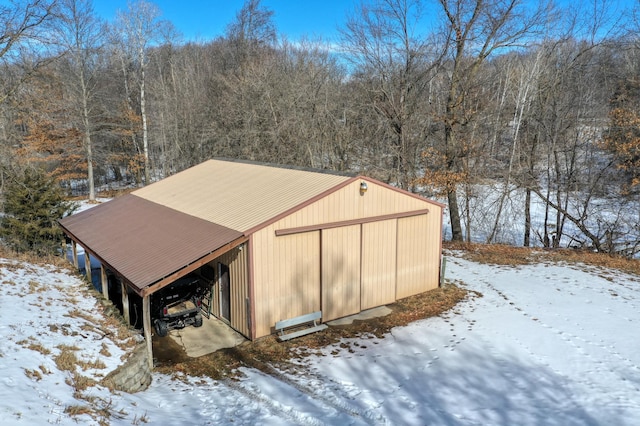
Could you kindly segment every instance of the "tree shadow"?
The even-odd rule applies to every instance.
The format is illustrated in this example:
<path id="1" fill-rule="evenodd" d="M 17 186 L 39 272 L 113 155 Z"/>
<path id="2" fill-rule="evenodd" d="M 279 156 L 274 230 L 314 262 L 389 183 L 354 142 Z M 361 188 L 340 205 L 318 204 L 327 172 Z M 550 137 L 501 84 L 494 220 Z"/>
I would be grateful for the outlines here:
<path id="1" fill-rule="evenodd" d="M 505 353 L 492 353 L 492 348 L 477 342 L 425 353 L 425 344 L 395 343 L 385 346 L 384 339 L 377 342 L 383 347 L 359 350 L 349 359 L 329 362 L 330 376 L 341 377 L 345 380 L 356 376 L 355 384 L 366 400 L 353 401 L 363 410 L 370 410 L 397 424 L 452 425 L 463 424 L 581 426 L 602 424 L 588 411 L 605 409 L 596 405 L 585 406 L 585 398 L 577 398 L 571 387 L 571 379 L 555 372 L 545 366 L 522 360 Z M 607 406 L 606 423 L 620 425 L 629 424 L 628 414 Z M 326 365 L 321 360 L 318 365 L 321 376 Z M 380 404 L 372 410 L 371 399 Z"/>

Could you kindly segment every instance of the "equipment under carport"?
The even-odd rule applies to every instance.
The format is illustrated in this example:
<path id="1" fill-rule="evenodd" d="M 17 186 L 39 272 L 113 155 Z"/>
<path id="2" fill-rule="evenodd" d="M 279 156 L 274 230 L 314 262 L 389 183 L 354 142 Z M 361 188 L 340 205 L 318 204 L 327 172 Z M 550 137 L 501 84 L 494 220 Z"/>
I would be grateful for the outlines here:
<path id="1" fill-rule="evenodd" d="M 155 332 L 160 337 L 166 336 L 170 330 L 183 328 L 190 325 L 198 327 L 202 326 L 203 320 L 200 310 L 203 291 L 203 287 L 198 276 L 189 275 L 180 279 L 168 286 L 153 294 L 151 303 L 152 305 L 152 315 Z"/>

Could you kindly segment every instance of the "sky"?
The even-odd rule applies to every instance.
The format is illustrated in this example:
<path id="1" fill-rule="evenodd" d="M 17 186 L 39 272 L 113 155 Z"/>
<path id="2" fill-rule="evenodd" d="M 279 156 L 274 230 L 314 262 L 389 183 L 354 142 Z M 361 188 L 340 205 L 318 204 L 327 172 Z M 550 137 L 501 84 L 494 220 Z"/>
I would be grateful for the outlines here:
<path id="1" fill-rule="evenodd" d="M 299 40 L 303 35 L 313 39 L 320 36 L 325 39 L 333 40 L 337 33 L 336 28 L 344 23 L 345 18 L 356 2 L 352 0 L 263 0 L 260 5 L 275 12 L 273 18 L 279 33 L 284 35 L 291 40 Z M 210 40 L 224 34 L 227 25 L 233 21 L 238 10 L 242 8 L 244 0 L 154 0 L 153 2 L 159 7 L 162 13 L 161 19 L 170 20 L 187 40 L 202 41 Z M 94 0 L 94 9 L 102 18 L 110 21 L 114 19 L 117 10 L 125 10 L 127 6 L 127 0 Z"/>
<path id="2" fill-rule="evenodd" d="M 279 36 L 284 37 L 290 41 L 299 41 L 305 37 L 315 41 L 321 38 L 325 43 L 337 42 L 339 37 L 338 28 L 345 24 L 347 16 L 353 12 L 360 0 L 262 0 L 261 6 L 274 12 L 273 18 Z M 243 6 L 245 0 L 149 0 L 158 6 L 162 14 L 161 19 L 171 21 L 187 41 L 208 41 L 224 35 L 226 27 L 235 19 L 235 15 Z M 610 25 L 616 25 L 616 19 L 629 14 L 631 6 L 638 5 L 637 0 L 587 0 L 597 2 L 600 6 L 605 5 L 606 10 L 610 15 Z M 128 0 L 94 0 L 94 7 L 97 14 L 107 21 L 113 21 L 117 10 L 126 10 Z M 580 3 L 576 0 L 555 0 L 560 7 L 571 9 Z M 424 2 L 428 6 L 424 11 L 426 16 L 434 16 L 428 11 L 430 2 Z M 532 4 L 538 0 L 529 0 Z"/>

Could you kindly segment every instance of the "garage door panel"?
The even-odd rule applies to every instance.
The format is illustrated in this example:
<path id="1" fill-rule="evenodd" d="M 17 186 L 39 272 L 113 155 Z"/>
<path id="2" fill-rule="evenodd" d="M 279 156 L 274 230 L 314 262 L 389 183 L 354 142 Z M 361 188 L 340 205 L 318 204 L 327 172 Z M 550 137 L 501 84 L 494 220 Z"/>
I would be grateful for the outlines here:
<path id="1" fill-rule="evenodd" d="M 363 224 L 362 231 L 362 265 L 361 306 L 363 310 L 395 302 L 396 268 L 397 219 L 383 221 Z"/>
<path id="2" fill-rule="evenodd" d="M 434 234 L 430 228 L 429 217 L 424 215 L 414 217 L 398 219 L 398 271 L 397 298 L 400 299 L 426 291 L 434 287 L 433 282 L 437 287 L 438 263 L 438 256 L 432 247 L 439 242 L 430 240 Z M 431 258 L 436 260 L 430 262 Z"/>
<path id="3" fill-rule="evenodd" d="M 360 312 L 360 225 L 353 225 L 344 227 L 322 230 L 322 304 L 323 320 L 326 321 L 354 314 Z"/>

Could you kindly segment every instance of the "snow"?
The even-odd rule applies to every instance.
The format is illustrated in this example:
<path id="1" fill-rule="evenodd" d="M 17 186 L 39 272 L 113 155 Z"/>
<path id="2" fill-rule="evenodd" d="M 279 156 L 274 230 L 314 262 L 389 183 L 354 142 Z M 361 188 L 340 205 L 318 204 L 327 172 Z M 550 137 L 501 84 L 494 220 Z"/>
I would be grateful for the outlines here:
<path id="1" fill-rule="evenodd" d="M 88 363 L 100 361 L 104 364 L 103 368 L 88 367 L 80 374 L 97 381 L 119 365 L 121 357 L 125 352 L 117 346 L 116 342 L 105 336 L 105 328 L 100 326 L 100 317 L 95 298 L 88 295 L 87 285 L 69 272 L 52 266 L 42 267 L 4 259 L 0 259 L 0 335 L 3 339 L 0 354 L 1 385 L 0 390 L 0 416 L 3 424 L 41 424 L 43 418 L 55 424 L 65 416 L 64 409 L 69 406 L 87 404 L 74 398 L 72 387 L 65 382 L 71 378 L 71 372 L 58 370 L 54 358 L 62 353 L 65 347 L 79 349 L 73 352 L 77 358 Z M 105 389 L 95 389 L 94 397 L 109 397 Z M 101 352 L 109 355 L 104 357 Z"/>
<path id="2" fill-rule="evenodd" d="M 638 321 L 638 277 L 598 270 L 585 271 L 571 266 L 536 265 L 513 268 L 479 265 L 452 256 L 449 263 L 449 277 L 463 282 L 471 289 L 481 292 L 483 296 L 468 301 L 446 315 L 395 329 L 390 336 L 355 354 L 343 353 L 336 357 L 319 357 L 310 362 L 315 373 L 363 392 L 358 397 L 392 423 L 413 424 L 472 424 L 531 425 L 638 424 L 640 420 L 640 360 L 634 323 Z"/>
<path id="3" fill-rule="evenodd" d="M 640 258 L 640 253 L 636 253 L 637 242 L 640 238 L 639 216 L 640 210 L 640 202 L 622 197 L 596 198 L 580 192 L 562 194 L 561 198 L 568 197 L 567 211 L 576 218 L 581 218 L 583 225 L 599 238 L 602 243 L 606 242 L 605 231 L 610 231 L 616 251 Z M 469 198 L 468 203 L 471 241 L 485 243 L 492 232 L 498 213 L 498 207 L 505 188 L 501 185 L 478 184 L 464 187 L 459 192 L 458 203 L 461 209 L 461 215 L 463 234 L 467 233 L 467 195 Z M 525 226 L 524 219 L 525 191 L 512 185 L 504 199 L 493 242 L 519 246 L 523 245 Z M 550 208 L 550 219 L 545 221 L 547 205 L 537 194 L 532 194 L 530 207 L 531 211 L 531 245 L 542 247 L 544 232 L 546 226 L 550 239 L 555 237 L 555 210 Z M 590 247 L 593 243 L 574 223 L 567 219 L 563 221 L 560 247 Z M 444 238 L 451 240 L 451 226 L 448 208 L 445 208 Z M 549 198 L 554 200 L 557 195 L 552 193 Z M 446 199 L 439 199 L 444 205 L 448 203 Z M 585 199 L 590 201 L 585 207 Z"/>
<path id="4" fill-rule="evenodd" d="M 443 315 L 395 328 L 386 337 L 360 336 L 317 351 L 298 362 L 298 372 L 274 371 L 270 374 L 243 367 L 240 381 L 155 374 L 150 389 L 136 394 L 112 393 L 97 384 L 81 392 L 86 399 L 79 399 L 70 383 L 71 372 L 58 370 L 53 358 L 61 352 L 60 345 L 76 346 L 78 359 L 103 361 L 106 366 L 77 372 L 98 381 L 122 361 L 117 339 L 90 325 L 92 317 L 100 325 L 100 312 L 92 296 L 87 295 L 86 284 L 70 271 L 0 259 L 0 335 L 5 339 L 0 349 L 0 416 L 3 425 L 62 424 L 98 424 L 100 419 L 86 414 L 70 418 L 64 411 L 66 407 L 87 405 L 87 396 L 112 409 L 109 424 L 279 425 L 366 424 L 447 425 L 640 425 L 640 354 L 637 335 L 640 322 L 640 277 L 589 265 L 549 263 L 542 258 L 538 264 L 514 267 L 478 264 L 464 259 L 460 253 L 448 252 L 446 278 L 478 293 Z M 32 342 L 52 351 L 48 355 L 29 347 Z M 41 379 L 27 373 L 40 370 Z M 99 354 L 105 344 L 109 355 Z"/>

